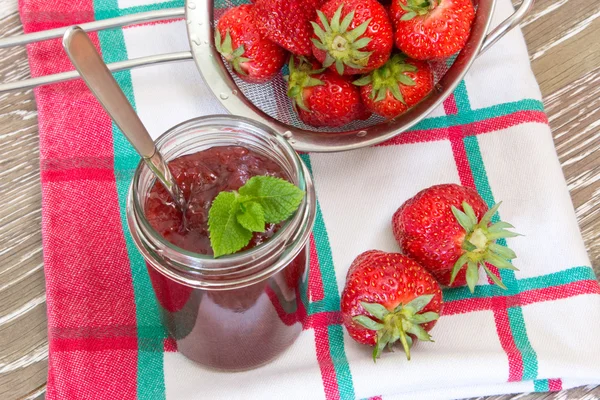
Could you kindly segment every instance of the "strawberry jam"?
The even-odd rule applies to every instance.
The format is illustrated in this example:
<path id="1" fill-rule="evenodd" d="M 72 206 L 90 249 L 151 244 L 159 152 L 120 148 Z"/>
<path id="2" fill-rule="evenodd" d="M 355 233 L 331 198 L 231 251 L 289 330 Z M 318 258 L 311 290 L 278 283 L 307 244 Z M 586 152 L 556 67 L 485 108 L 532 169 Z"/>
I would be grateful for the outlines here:
<path id="1" fill-rule="evenodd" d="M 211 147 L 199 152 L 182 156 L 169 162 L 169 167 L 186 200 L 185 225 L 181 213 L 164 187 L 157 181 L 151 189 L 145 204 L 145 213 L 150 225 L 172 244 L 189 251 L 212 256 L 208 230 L 208 213 L 214 199 L 220 192 L 237 190 L 253 176 L 270 176 L 288 179 L 281 166 L 272 160 L 246 148 L 238 146 Z M 269 239 L 278 229 L 279 225 L 267 224 L 265 232 L 254 234 L 246 249 L 254 247 Z"/>
<path id="2" fill-rule="evenodd" d="M 268 362 L 290 347 L 303 330 L 308 315 L 300 294 L 305 290 L 308 277 L 310 247 L 309 240 L 316 213 L 316 196 L 312 181 L 299 156 L 287 142 L 274 132 L 250 120 L 229 115 L 196 118 L 175 126 L 156 140 L 156 146 L 163 155 L 174 155 L 169 167 L 186 200 L 187 206 L 183 213 L 177 208 L 165 189 L 157 182 L 151 170 L 141 160 L 133 177 L 127 204 L 127 222 L 133 242 L 146 261 L 149 277 L 159 306 L 161 321 L 171 339 L 171 347 L 187 358 L 209 368 L 225 371 L 250 370 Z M 292 181 L 306 193 L 295 214 L 282 225 L 268 225 L 266 232 L 254 234 L 248 247 L 254 247 L 252 252 L 239 252 L 226 257 L 214 258 L 208 234 L 208 214 L 214 200 L 220 192 L 238 190 L 252 177 L 265 175 Z M 240 396 L 239 388 L 231 385 L 219 389 L 222 398 Z M 186 376 L 180 376 L 184 385 L 189 383 Z"/>

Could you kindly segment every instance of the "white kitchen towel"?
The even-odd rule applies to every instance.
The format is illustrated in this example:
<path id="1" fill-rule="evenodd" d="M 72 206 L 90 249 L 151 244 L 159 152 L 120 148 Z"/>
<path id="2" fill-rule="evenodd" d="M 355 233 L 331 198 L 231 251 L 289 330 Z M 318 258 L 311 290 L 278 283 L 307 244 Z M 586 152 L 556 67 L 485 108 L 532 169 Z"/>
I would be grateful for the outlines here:
<path id="1" fill-rule="evenodd" d="M 600 290 L 584 247 L 521 32 L 516 28 L 479 58 L 451 97 L 419 125 L 382 145 L 350 152 L 303 155 L 314 176 L 319 206 L 312 244 L 312 258 L 306 308 L 311 321 L 293 346 L 272 363 L 250 372 L 225 373 L 204 369 L 170 348 L 150 353 L 137 342 L 126 350 L 98 342 L 97 347 L 68 347 L 58 334 L 73 307 L 62 309 L 60 283 L 50 279 L 63 270 L 55 247 L 66 243 L 48 229 L 59 217 L 49 211 L 65 197 L 59 197 L 60 182 L 48 174 L 44 185 L 46 274 L 49 278 L 50 357 L 49 398 L 122 397 L 181 399 L 341 399 L 364 398 L 403 399 L 442 399 L 519 392 L 558 390 L 580 385 L 600 383 Z M 445 312 L 432 332 L 436 343 L 416 343 L 410 363 L 401 352 L 385 353 L 374 365 L 369 348 L 353 342 L 339 323 L 339 300 L 348 266 L 359 253 L 371 249 L 399 252 L 390 227 L 391 216 L 399 205 L 425 187 L 443 183 L 458 183 L 476 188 L 489 205 L 503 201 L 499 214 L 525 236 L 505 240 L 519 256 L 514 263 L 519 271 L 502 270 L 506 292 L 492 285 L 482 276 L 473 296 L 464 288 L 444 290 Z M 203 83 L 195 65 L 191 62 L 155 66 L 116 73 L 116 77 L 154 138 L 187 118 L 227 113 Z M 95 34 L 107 62 L 189 49 L 184 20 L 139 25 Z M 124 273 L 131 276 L 133 307 L 114 309 L 115 320 L 131 312 L 136 333 L 160 320 L 142 259 L 133 247 L 124 220 L 119 220 L 122 252 L 126 260 Z M 113 163 L 116 219 L 123 215 L 130 173 L 138 159 L 115 126 L 108 133 L 108 160 Z M 66 86 L 37 89 L 43 167 L 58 144 L 54 120 L 70 118 L 52 102 Z M 93 0 L 91 9 L 96 19 L 183 5 L 182 0 Z M 29 48 L 34 76 L 57 56 L 38 45 Z M 513 12 L 510 0 L 498 0 L 494 17 L 495 25 Z M 28 11 L 47 4 L 40 0 L 23 0 L 21 10 L 24 21 Z M 70 296 L 73 304 L 91 294 L 82 291 Z M 113 319 L 108 311 L 101 324 L 111 325 Z M 123 366 L 117 376 L 110 366 Z M 76 93 L 82 95 L 86 89 L 79 85 Z M 30 25 L 29 31 L 48 26 Z M 76 128 L 62 125 L 63 133 Z M 75 323 L 85 326 L 87 316 Z M 93 107 L 91 99 L 80 107 Z"/>

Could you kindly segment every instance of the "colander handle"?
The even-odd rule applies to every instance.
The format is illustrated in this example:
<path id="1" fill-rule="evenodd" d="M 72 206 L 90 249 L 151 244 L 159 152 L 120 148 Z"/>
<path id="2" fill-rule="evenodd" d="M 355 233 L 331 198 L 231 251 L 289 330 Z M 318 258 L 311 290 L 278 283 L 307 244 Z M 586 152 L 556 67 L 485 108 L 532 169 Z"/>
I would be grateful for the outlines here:
<path id="1" fill-rule="evenodd" d="M 489 33 L 485 37 L 479 53 L 480 55 L 490 48 L 506 34 L 521 23 L 524 18 L 532 8 L 534 4 L 534 0 L 523 0 L 518 9 Z"/>
<path id="2" fill-rule="evenodd" d="M 85 23 L 79 25 L 85 32 L 91 32 L 120 27 L 138 23 L 183 18 L 186 10 L 182 7 L 154 11 L 138 13 L 130 15 Z M 189 60 L 193 58 L 190 52 L 173 53 L 139 58 L 108 64 L 109 70 L 113 72 L 153 64 Z M 0 84 L 0 93 L 15 90 L 24 90 L 43 85 L 71 80 L 80 77 L 76 70 L 67 72 Z M 61 38 L 70 26 L 58 28 L 4 38 L 0 38 L 0 48 L 14 47 L 52 39 Z"/>
<path id="3" fill-rule="evenodd" d="M 165 63 L 192 60 L 192 54 L 188 51 L 180 52 L 144 57 L 107 64 L 107 66 L 111 72 L 115 72 L 139 67 Z M 76 70 L 55 74 L 0 84 L 0 93 L 10 91 L 21 90 L 25 90 L 40 86 L 67 81 L 79 78 L 80 76 L 78 72 Z"/>

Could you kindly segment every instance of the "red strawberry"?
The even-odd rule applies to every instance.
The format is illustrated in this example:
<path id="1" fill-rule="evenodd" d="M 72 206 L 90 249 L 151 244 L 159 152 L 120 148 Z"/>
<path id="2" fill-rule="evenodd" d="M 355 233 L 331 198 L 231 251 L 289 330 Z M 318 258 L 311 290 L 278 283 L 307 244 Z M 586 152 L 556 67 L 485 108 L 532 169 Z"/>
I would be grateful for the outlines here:
<path id="1" fill-rule="evenodd" d="M 219 19 L 215 35 L 215 44 L 218 51 L 231 65 L 236 74 L 244 81 L 255 83 L 262 83 L 270 80 L 277 74 L 286 62 L 287 54 L 283 49 L 263 36 L 257 27 L 254 17 L 252 5 L 242 5 L 230 9 Z"/>
<path id="2" fill-rule="evenodd" d="M 518 234 L 504 229 L 514 227 L 506 222 L 500 222 L 490 225 L 492 217 L 496 212 L 500 203 L 489 209 L 484 201 L 474 189 L 454 184 L 446 184 L 429 187 L 407 201 L 397 210 L 392 219 L 394 236 L 405 254 L 413 258 L 436 277 L 441 284 L 447 286 L 463 286 L 467 283 L 472 293 L 478 280 L 479 266 L 483 267 L 488 276 L 500 287 L 505 288 L 500 279 L 489 270 L 485 263 L 492 264 L 498 268 L 516 270 L 509 261 L 517 257 L 511 249 L 495 243 L 496 239 L 518 236 Z"/>
<path id="3" fill-rule="evenodd" d="M 393 0 L 390 14 L 395 26 L 395 41 L 398 48 L 412 58 L 424 60 L 444 58 L 450 56 L 463 48 L 469 36 L 472 23 L 476 14 L 471 0 Z"/>
<path id="4" fill-rule="evenodd" d="M 255 0 L 256 14 L 257 20 L 261 23 L 265 30 L 268 38 L 294 54 L 307 56 L 311 54 L 311 46 L 310 39 L 312 35 L 312 29 L 309 21 L 313 19 L 316 14 L 316 9 L 322 2 L 322 0 Z"/>
<path id="5" fill-rule="evenodd" d="M 442 305 L 442 295 L 439 285 L 429 273 L 413 260 L 401 254 L 372 250 L 363 253 L 356 258 L 349 269 L 341 300 L 341 310 L 344 324 L 352 338 L 360 343 L 374 346 L 373 359 L 377 358 L 386 345 L 391 349 L 393 344 L 398 341 L 402 343 L 408 359 L 410 360 L 410 348 L 415 339 L 431 341 L 431 337 L 427 332 L 431 330 L 437 321 Z"/>
<path id="6" fill-rule="evenodd" d="M 288 95 L 292 100 L 299 117 L 304 123 L 314 126 L 321 127 L 325 126 L 334 127 L 341 126 L 358 119 L 366 119 L 371 115 L 366 110 L 361 102 L 358 88 L 352 84 L 350 80 L 333 72 L 314 68 L 319 66 L 316 62 L 310 62 L 292 57 L 289 64 L 290 74 L 287 78 L 288 82 Z"/>
<path id="7" fill-rule="evenodd" d="M 430 93 L 433 87 L 433 74 L 428 63 L 422 61 L 407 59 L 402 55 L 396 54 L 383 66 L 354 82 L 355 85 L 361 86 L 361 94 L 362 100 L 368 110 L 389 119 L 396 117 L 415 105 Z"/>
<path id="8" fill-rule="evenodd" d="M 341 75 L 350 75 L 368 72 L 381 66 L 389 59 L 393 45 L 393 29 L 385 8 L 375 0 L 330 0 L 317 11 L 318 21 L 312 23 L 315 35 L 312 40 L 314 56 L 326 67 L 334 69 Z"/>

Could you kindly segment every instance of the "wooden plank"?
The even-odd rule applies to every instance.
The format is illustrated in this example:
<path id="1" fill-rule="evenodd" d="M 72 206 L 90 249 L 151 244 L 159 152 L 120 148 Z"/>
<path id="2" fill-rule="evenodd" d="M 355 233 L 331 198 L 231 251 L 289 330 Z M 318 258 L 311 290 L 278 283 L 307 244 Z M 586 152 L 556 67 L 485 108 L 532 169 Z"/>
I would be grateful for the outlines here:
<path id="1" fill-rule="evenodd" d="M 15 14 L 15 12 L 18 8 L 18 0 L 4 0 L 0 2 L 0 19 L 4 19 L 8 16 Z"/>
<path id="2" fill-rule="evenodd" d="M 0 94 L 0 194 L 0 244 L 0 331 L 0 398 L 10 400 L 20 398 L 39 398 L 45 386 L 47 374 L 47 330 L 43 267 L 41 248 L 41 194 L 39 170 L 37 116 L 33 91 Z M 30 76 L 25 48 L 0 49 L 0 81 L 22 79 Z M 21 26 L 16 10 L 16 1 L 0 2 L 0 36 L 14 35 L 21 32 Z"/>
<path id="3" fill-rule="evenodd" d="M 523 29 L 532 61 L 532 67 L 544 96 L 548 95 L 568 85 L 595 68 L 600 64 L 600 43 L 597 39 L 600 29 L 600 3 L 588 0 L 537 0 L 534 11 L 525 22 Z"/>

